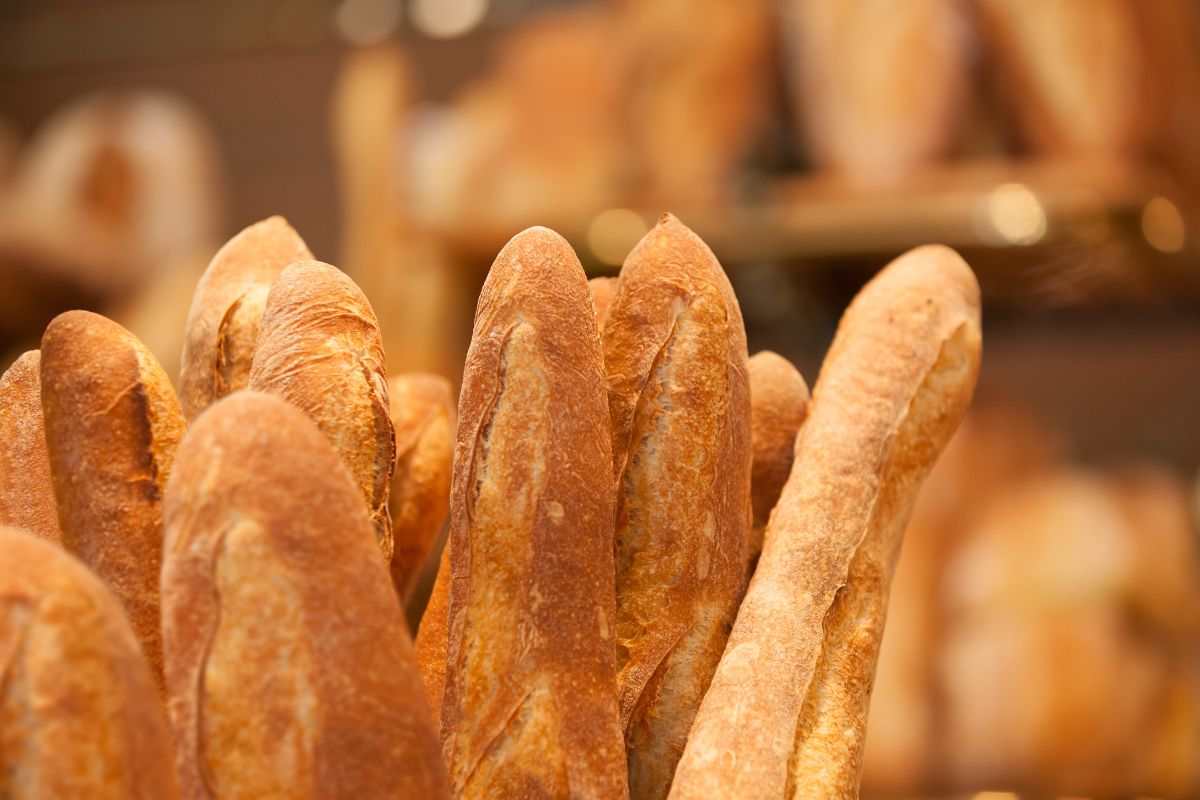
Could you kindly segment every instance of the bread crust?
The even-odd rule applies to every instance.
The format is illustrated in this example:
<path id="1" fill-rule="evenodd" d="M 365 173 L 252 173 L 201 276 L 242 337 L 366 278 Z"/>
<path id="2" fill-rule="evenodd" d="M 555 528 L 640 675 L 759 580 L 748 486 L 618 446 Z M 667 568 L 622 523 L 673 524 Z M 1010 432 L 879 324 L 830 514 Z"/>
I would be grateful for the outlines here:
<path id="1" fill-rule="evenodd" d="M 739 307 L 723 270 L 707 246 L 674 216 L 666 215 L 626 258 L 604 332 L 617 493 L 616 554 L 618 686 L 627 747 L 631 797 L 664 798 L 694 715 L 720 657 L 745 583 L 745 556 L 750 518 L 751 432 L 746 339 Z"/>
<path id="2" fill-rule="evenodd" d="M 857 797 L 862 743 L 875 664 L 886 611 L 887 591 L 899 542 L 919 485 L 959 422 L 972 395 L 980 358 L 979 289 L 971 270 L 951 249 L 925 246 L 896 259 L 862 290 L 846 312 L 817 382 L 809 417 L 798 435 L 792 472 L 769 522 L 763 554 L 675 776 L 671 798 Z"/>
<path id="3" fill-rule="evenodd" d="M 441 731 L 441 711 L 444 699 L 447 664 L 449 595 L 451 571 L 450 546 L 448 540 L 442 552 L 433 589 L 418 628 L 415 643 L 416 656 L 427 698 L 432 711 L 436 728 Z"/>
<path id="4" fill-rule="evenodd" d="M 448 512 L 455 425 L 455 409 L 451 384 L 441 376 L 425 373 L 409 373 L 393 376 L 389 381 L 389 399 L 396 440 L 396 465 L 389 500 L 395 546 L 390 566 L 393 583 L 399 596 L 403 599 L 409 596 L 444 523 Z"/>
<path id="5" fill-rule="evenodd" d="M 613 299 L 616 294 L 618 278 L 614 276 L 601 276 L 589 280 L 588 285 L 599 330 L 603 331 Z"/>
<path id="6" fill-rule="evenodd" d="M 810 394 L 802 375 L 787 359 L 771 351 L 760 351 L 750 358 L 748 364 L 751 404 L 751 425 L 753 454 L 752 485 L 753 522 L 747 560 L 751 565 L 751 573 L 761 551 L 763 530 L 786 482 L 794 459 L 794 444 L 797 433 L 807 416 Z"/>
<path id="7" fill-rule="evenodd" d="M 300 410 L 272 395 L 242 390 L 216 403 L 195 422 L 184 441 L 166 499 L 166 542 L 163 575 L 163 620 L 170 716 L 176 743 L 176 764 L 185 797 L 447 797 L 445 774 L 402 613 L 356 485 L 325 436 Z"/>
<path id="8" fill-rule="evenodd" d="M 185 423 L 169 379 L 143 344 L 128 331 L 105 317 L 85 311 L 69 311 L 52 320 L 42 338 L 40 374 L 46 441 L 64 547 L 85 563 L 107 583 L 121 601 L 157 680 L 161 682 L 162 662 L 159 616 L 159 576 L 162 554 L 162 495 Z"/>
<path id="9" fill-rule="evenodd" d="M 389 563 L 394 547 L 388 501 L 395 464 L 396 444 L 391 418 L 382 341 L 377 318 L 370 304 L 357 285 L 336 267 L 316 261 L 299 261 L 284 269 L 269 292 L 249 379 L 248 388 L 277 394 L 307 413 L 330 440 L 352 474 L 367 505 L 382 553 Z"/>
<path id="10" fill-rule="evenodd" d="M 443 746 L 456 796 L 618 798 L 627 796 L 612 647 L 614 626 L 611 457 L 601 349 L 583 270 L 566 240 L 546 228 L 531 228 L 515 236 L 498 254 L 482 290 L 464 372 L 451 499 L 449 621 L 445 691 L 442 713 Z"/>
<path id="11" fill-rule="evenodd" d="M 214 401 L 246 385 L 269 289 L 284 268 L 295 261 L 310 260 L 313 256 L 297 232 L 281 216 L 271 216 L 244 229 L 226 243 L 215 255 L 196 286 L 187 318 L 180 374 L 180 401 L 189 422 Z"/>
<path id="12" fill-rule="evenodd" d="M 62 537 L 58 519 L 44 429 L 40 384 L 40 351 L 34 350 L 22 354 L 0 378 L 0 524 L 24 529 L 50 541 L 61 542 Z"/>
<path id="13" fill-rule="evenodd" d="M 17 799 L 85 797 L 103 800 L 170 800 L 179 796 L 170 761 L 167 729 L 154 680 L 116 597 L 78 561 L 51 542 L 14 528 L 0 528 L 0 625 L 0 796 Z"/>

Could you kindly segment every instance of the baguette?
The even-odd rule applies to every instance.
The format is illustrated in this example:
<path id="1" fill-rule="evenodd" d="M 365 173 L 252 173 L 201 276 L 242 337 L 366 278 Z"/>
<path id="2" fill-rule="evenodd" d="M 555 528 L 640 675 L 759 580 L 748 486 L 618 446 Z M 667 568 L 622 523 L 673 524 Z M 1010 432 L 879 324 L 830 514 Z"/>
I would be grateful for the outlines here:
<path id="1" fill-rule="evenodd" d="M 156 678 L 161 682 L 162 668 L 159 615 L 159 577 L 162 554 L 162 495 L 185 424 L 177 399 L 165 373 L 138 339 L 111 320 L 86 311 L 69 311 L 53 319 L 42 337 L 40 378 L 47 447 L 64 546 L 103 578 L 122 602 Z"/>
<path id="2" fill-rule="evenodd" d="M 0 671 L 0 797 L 16 800 L 42 798 L 94 798 L 98 800 L 171 800 L 179 795 L 170 762 L 167 728 L 152 676 L 117 600 L 82 564 L 53 544 L 14 528 L 0 528 Z"/>
<path id="3" fill-rule="evenodd" d="M 332 442 L 352 474 L 369 509 L 377 540 L 387 562 L 392 558 L 393 542 L 388 502 L 396 452 L 384 367 L 384 355 L 378 322 L 370 303 L 351 279 L 332 266 L 314 260 L 293 263 L 281 273 L 269 293 L 248 384 L 253 389 L 277 394 L 306 412 Z"/>
<path id="4" fill-rule="evenodd" d="M 614 612 L 612 531 L 614 504 L 602 353 L 583 270 L 566 240 L 546 228 L 531 228 L 515 236 L 499 253 L 482 288 L 464 373 L 451 499 L 449 625 L 442 725 L 443 747 L 456 797 L 548 797 L 617 798 L 627 796 L 613 657 Z"/>
<path id="5" fill-rule="evenodd" d="M 590 279 L 588 285 L 599 330 L 603 331 L 614 296 L 615 297 L 618 281 L 617 277 L 602 276 Z"/>
<path id="6" fill-rule="evenodd" d="M 441 712 L 444 700 L 447 664 L 449 595 L 451 576 L 450 546 L 448 540 L 439 560 L 439 566 L 431 594 L 417 631 L 415 643 L 416 659 L 437 730 L 441 730 Z"/>
<path id="7" fill-rule="evenodd" d="M 185 416 L 190 421 L 215 400 L 246 386 L 269 290 L 284 268 L 295 261 L 310 260 L 312 256 L 304 242 L 283 217 L 274 216 L 247 227 L 227 242 L 216 254 L 197 284 L 188 314 L 180 377 L 180 397 Z"/>
<path id="8" fill-rule="evenodd" d="M 244 390 L 221 400 L 196 420 L 180 448 L 178 462 L 166 496 L 166 539 L 163 575 L 163 624 L 170 715 L 176 744 L 176 764 L 185 797 L 447 797 L 445 775 L 402 614 L 356 485 L 326 438 L 304 414 L 278 397 Z"/>
<path id="9" fill-rule="evenodd" d="M 703 798 L 857 797 L 863 736 L 894 559 L 917 489 L 969 405 L 980 359 L 979 290 L 970 268 L 950 249 L 925 246 L 897 259 L 864 288 L 845 313 L 817 383 L 810 415 L 798 434 L 793 469 L 768 525 L 763 553 L 716 673 L 692 729 L 670 796 L 676 799 Z"/>
<path id="10" fill-rule="evenodd" d="M 706 244 L 675 218 L 667 214 L 627 257 L 604 332 L 617 492 L 616 557 L 618 690 L 627 748 L 631 797 L 664 798 L 694 715 L 720 657 L 745 584 L 745 557 L 750 520 L 751 433 L 746 339 L 738 303 L 722 269 Z"/>
<path id="11" fill-rule="evenodd" d="M 799 371 L 786 359 L 772 351 L 761 351 L 750 358 L 748 364 L 751 399 L 751 425 L 753 454 L 752 485 L 753 522 L 748 550 L 748 561 L 751 574 L 761 552 L 763 530 L 786 482 L 794 459 L 794 444 L 797 433 L 807 416 L 810 397 L 808 387 Z"/>
<path id="12" fill-rule="evenodd" d="M 59 525 L 45 437 L 40 386 L 40 352 L 35 350 L 21 355 L 0 378 L 0 524 L 23 529 L 54 542 L 61 542 L 62 536 Z"/>
<path id="13" fill-rule="evenodd" d="M 450 383 L 439 376 L 420 373 L 393 376 L 389 382 L 391 417 L 396 434 L 396 467 L 389 500 L 395 546 L 390 566 L 393 583 L 402 601 L 410 595 L 414 584 L 445 521 L 448 510 L 454 435 L 455 411 Z"/>

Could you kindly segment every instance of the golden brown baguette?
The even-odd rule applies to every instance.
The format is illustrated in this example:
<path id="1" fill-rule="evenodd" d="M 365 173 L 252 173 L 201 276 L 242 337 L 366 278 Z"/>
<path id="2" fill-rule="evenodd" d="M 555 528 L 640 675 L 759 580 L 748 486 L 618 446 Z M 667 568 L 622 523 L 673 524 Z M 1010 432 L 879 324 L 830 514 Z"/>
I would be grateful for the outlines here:
<path id="1" fill-rule="evenodd" d="M 790 472 L 794 457 L 795 438 L 808 413 L 809 390 L 800 372 L 786 359 L 772 351 L 760 351 L 748 360 L 748 368 L 751 402 L 751 435 L 753 451 L 752 488 L 753 523 L 747 558 L 752 570 L 762 548 L 762 533 Z"/>
<path id="2" fill-rule="evenodd" d="M 407 598 L 445 521 L 448 510 L 454 440 L 455 410 L 450 383 L 440 376 L 422 373 L 394 375 L 389 382 L 391 415 L 396 437 L 396 467 L 389 500 L 395 546 L 390 566 L 393 583 L 401 600 Z"/>
<path id="3" fill-rule="evenodd" d="M 618 278 L 602 276 L 590 279 L 588 285 L 591 296 L 599 330 L 603 331 L 613 299 L 616 293 Z"/>
<path id="4" fill-rule="evenodd" d="M 671 798 L 857 798 L 863 736 L 894 559 L 917 489 L 969 405 L 980 360 L 979 289 L 970 268 L 954 252 L 942 247 L 923 247 L 897 259 L 864 288 L 845 313 L 817 383 L 809 417 L 799 432 L 793 469 L 769 523 L 762 556 L 675 775 Z"/>
<path id="5" fill-rule="evenodd" d="M 352 474 L 369 509 L 378 542 L 386 560 L 390 562 L 393 546 L 388 500 L 395 463 L 395 436 L 391 420 L 383 350 L 378 321 L 368 300 L 350 278 L 331 265 L 311 260 L 293 263 L 281 273 L 269 293 L 248 384 L 252 389 L 278 394 L 307 413 L 331 441 Z"/>
<path id="6" fill-rule="evenodd" d="M 619 798 L 627 795 L 613 656 L 614 623 L 611 456 L 601 348 L 582 267 L 565 239 L 545 228 L 531 228 L 515 236 L 498 254 L 482 290 L 464 373 L 451 500 L 449 627 L 442 736 L 454 791 L 458 797 L 548 797 Z"/>
<path id="7" fill-rule="evenodd" d="M 243 390 L 216 403 L 196 420 L 183 443 L 166 498 L 166 541 L 163 574 L 163 623 L 170 716 L 176 744 L 176 763 L 185 797 L 447 797 L 445 774 L 400 607 L 355 484 L 326 438 L 304 414 L 276 396 Z"/>
<path id="8" fill-rule="evenodd" d="M 415 643 L 416 659 L 437 729 L 441 731 L 441 712 L 444 699 L 447 664 L 449 594 L 451 575 L 450 547 L 448 540 L 441 556 L 435 582 L 429 600 L 417 631 Z"/>
<path id="9" fill-rule="evenodd" d="M 55 542 L 61 542 L 61 536 L 45 438 L 40 386 L 40 352 L 35 350 L 21 355 L 0 378 L 0 524 L 20 528 Z"/>
<path id="10" fill-rule="evenodd" d="M 284 268 L 295 261 L 310 260 L 312 256 L 304 242 L 283 217 L 274 216 L 247 227 L 227 242 L 215 255 L 196 286 L 188 314 L 180 377 L 180 398 L 185 415 L 190 421 L 217 399 L 246 386 L 269 290 Z"/>
<path id="11" fill-rule="evenodd" d="M 124 606 L 156 679 L 161 681 L 162 667 L 159 615 L 159 577 L 162 554 L 162 495 L 185 424 L 177 399 L 165 373 L 138 339 L 111 320 L 86 311 L 69 311 L 53 319 L 42 337 L 40 380 L 47 446 L 64 546 L 107 582 Z"/>
<path id="12" fill-rule="evenodd" d="M 118 601 L 82 564 L 53 544 L 14 528 L 0 528 L 0 797 L 18 800 L 41 798 L 95 798 L 99 800 L 170 800 L 179 796 L 171 766 L 167 728 L 153 678 Z"/>
<path id="13" fill-rule="evenodd" d="M 617 493 L 616 554 L 618 688 L 627 747 L 631 797 L 664 798 L 694 715 L 720 657 L 745 583 L 745 557 L 750 520 L 751 433 L 746 340 L 739 306 L 723 270 L 707 246 L 676 218 L 667 214 L 627 257 L 604 332 Z"/>

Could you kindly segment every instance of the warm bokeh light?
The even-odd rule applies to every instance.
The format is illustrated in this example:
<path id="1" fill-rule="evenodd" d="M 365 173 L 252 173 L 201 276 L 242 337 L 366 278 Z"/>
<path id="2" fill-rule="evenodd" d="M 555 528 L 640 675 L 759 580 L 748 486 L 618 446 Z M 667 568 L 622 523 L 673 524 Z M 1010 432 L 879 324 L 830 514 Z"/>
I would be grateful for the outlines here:
<path id="1" fill-rule="evenodd" d="M 1151 246 L 1164 253 L 1176 253 L 1182 250 L 1186 241 L 1186 225 L 1182 215 L 1177 206 L 1165 197 L 1158 196 L 1149 201 L 1144 208 L 1141 217 L 1141 226 L 1144 237 Z"/>
<path id="2" fill-rule="evenodd" d="M 1027 186 L 1017 183 L 1009 183 L 997 187 L 991 194 L 987 202 L 987 210 L 988 218 L 994 231 L 1007 243 L 1021 245 L 1035 244 L 1043 238 L 1047 229 L 1047 220 L 1045 211 L 1038 197 Z"/>
<path id="3" fill-rule="evenodd" d="M 335 14 L 335 25 L 340 35 L 350 43 L 361 46 L 366 46 L 382 42 L 394 33 L 398 27 L 401 19 L 401 11 L 400 0 L 343 0 Z"/>
<path id="4" fill-rule="evenodd" d="M 620 265 L 634 245 L 649 231 L 645 221 L 637 212 L 628 209 L 618 208 L 604 211 L 597 215 L 589 225 L 587 233 L 587 243 L 594 256 L 601 262 L 608 265 Z"/>
<path id="5" fill-rule="evenodd" d="M 476 28 L 487 14 L 489 0 L 414 0 L 411 9 L 412 24 L 428 37 L 445 39 L 461 36 Z"/>
<path id="6" fill-rule="evenodd" d="M 971 800 L 1019 800 L 1018 794 L 1007 792 L 985 791 L 974 794 Z"/>

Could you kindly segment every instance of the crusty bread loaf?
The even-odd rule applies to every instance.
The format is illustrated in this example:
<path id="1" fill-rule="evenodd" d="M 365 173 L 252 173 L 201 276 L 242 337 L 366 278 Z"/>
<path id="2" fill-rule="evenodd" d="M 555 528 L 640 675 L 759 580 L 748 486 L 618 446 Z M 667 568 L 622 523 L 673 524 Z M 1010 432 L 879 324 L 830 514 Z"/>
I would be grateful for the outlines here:
<path id="1" fill-rule="evenodd" d="M 745 557 L 750 520 L 751 433 L 746 340 L 739 306 L 723 270 L 707 246 L 676 218 L 667 214 L 627 257 L 604 331 L 617 495 L 616 527 L 617 655 L 621 711 L 627 746 L 631 797 L 664 798 L 694 715 L 720 657 L 745 583 Z"/>
<path id="2" fill-rule="evenodd" d="M 14 528 L 0 528 L 0 797 L 22 800 L 41 798 L 95 798 L 99 800 L 170 800 L 179 796 L 171 766 L 167 729 L 153 678 L 118 601 L 82 564 L 53 544 Z"/>
<path id="3" fill-rule="evenodd" d="M 163 573 L 163 628 L 170 716 L 176 744 L 176 763 L 185 797 L 447 797 L 445 774 L 402 614 L 357 487 L 327 439 L 303 413 L 275 396 L 242 390 L 218 402 L 195 421 L 182 445 L 166 498 L 166 537 Z"/>
<path id="4" fill-rule="evenodd" d="M 1153 111 L 1144 78 L 1149 66 L 1138 37 L 1137 3 L 1126 0 L 982 0 L 977 3 L 980 28 L 988 48 L 989 61 L 997 67 L 998 79 L 1027 141 L 1040 152 L 1064 155 L 1099 155 L 1126 154 L 1143 144 L 1151 127 Z"/>
<path id="5" fill-rule="evenodd" d="M 436 727 L 441 730 L 441 712 L 444 699 L 447 664 L 449 595 L 451 576 L 450 546 L 448 540 L 442 552 L 434 585 L 427 605 L 418 628 L 415 643 L 416 657 L 428 701 L 432 711 Z"/>
<path id="6" fill-rule="evenodd" d="M 753 450 L 752 489 L 753 522 L 747 557 L 751 573 L 762 548 L 763 529 L 789 475 L 794 457 L 795 438 L 808 413 L 809 390 L 801 374 L 788 360 L 771 351 L 760 351 L 748 360 L 748 368 L 751 402 L 751 436 Z"/>
<path id="7" fill-rule="evenodd" d="M 196 286 L 187 320 L 180 378 L 180 398 L 185 415 L 191 421 L 212 402 L 246 385 L 269 290 L 283 269 L 293 262 L 312 259 L 312 255 L 296 231 L 281 217 L 275 216 L 249 226 L 228 241 L 216 254 Z"/>
<path id="8" fill-rule="evenodd" d="M 455 410 L 451 386 L 444 378 L 432 374 L 413 373 L 393 376 L 389 381 L 391 415 L 396 437 L 396 467 L 389 499 L 395 546 L 390 566 L 394 587 L 402 600 L 408 596 L 445 521 L 448 509 L 454 439 Z"/>
<path id="9" fill-rule="evenodd" d="M 284 269 L 269 292 L 248 383 L 250 388 L 278 394 L 307 413 L 333 444 L 351 472 L 368 507 L 384 559 L 391 560 L 393 545 L 388 499 L 395 462 L 395 437 L 391 419 L 381 337 L 377 320 L 370 303 L 353 281 L 333 266 L 315 261 L 300 261 Z"/>
<path id="10" fill-rule="evenodd" d="M 872 280 L 847 309 L 816 385 L 811 411 L 797 438 L 793 470 L 768 526 L 763 553 L 716 673 L 693 727 L 671 791 L 671 798 L 857 798 L 863 737 L 893 562 L 917 489 L 970 403 L 980 359 L 979 288 L 969 267 L 949 249 L 925 246 L 897 259 Z"/>
<path id="11" fill-rule="evenodd" d="M 482 290 L 464 372 L 451 499 L 449 628 L 442 734 L 454 792 L 459 797 L 548 797 L 619 798 L 627 795 L 613 656 L 614 613 L 612 531 L 614 503 L 602 353 L 584 273 L 565 239 L 545 228 L 531 228 L 515 236 L 498 254 Z"/>
<path id="12" fill-rule="evenodd" d="M 603 276 L 590 279 L 588 285 L 591 296 L 599 330 L 602 332 L 608 316 L 612 301 L 615 296 L 619 278 Z"/>
<path id="13" fill-rule="evenodd" d="M 64 546 L 103 578 L 122 602 L 157 680 L 162 678 L 159 612 L 159 577 L 162 554 L 162 494 L 185 423 L 169 379 L 147 349 L 133 335 L 109 319 L 86 311 L 69 311 L 53 319 L 42 338 L 40 375 L 46 440 Z"/>
<path id="14" fill-rule="evenodd" d="M 874 183 L 896 179 L 947 154 L 954 146 L 970 86 L 970 38 L 962 3 L 941 0 L 783 0 L 782 7 L 785 46 L 796 110 L 811 158 L 820 166 L 844 173 L 856 181 Z"/>
<path id="15" fill-rule="evenodd" d="M 40 385 L 40 352 L 28 351 L 18 358 L 0 378 L 0 524 L 20 528 L 55 542 L 61 541 L 62 537 L 58 519 L 44 430 Z"/>

